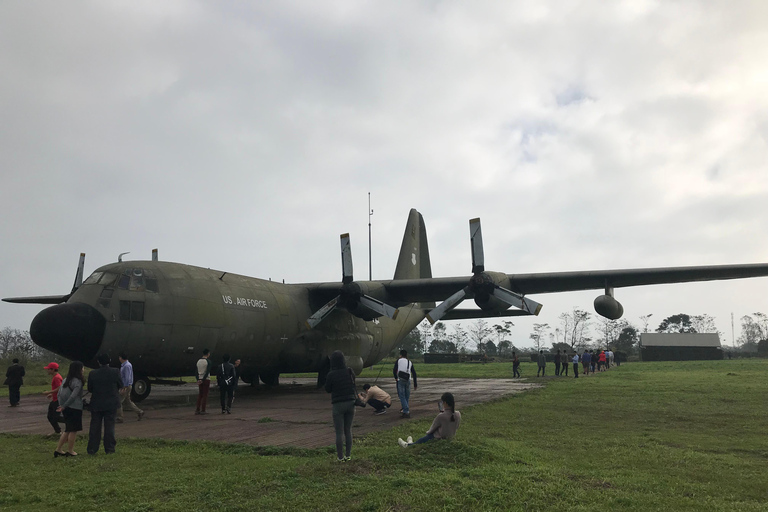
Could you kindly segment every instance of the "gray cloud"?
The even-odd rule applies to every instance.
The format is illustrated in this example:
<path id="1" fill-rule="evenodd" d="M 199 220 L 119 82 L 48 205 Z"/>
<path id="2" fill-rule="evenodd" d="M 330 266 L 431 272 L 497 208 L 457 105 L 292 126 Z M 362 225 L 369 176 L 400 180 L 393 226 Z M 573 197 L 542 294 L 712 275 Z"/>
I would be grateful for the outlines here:
<path id="1" fill-rule="evenodd" d="M 68 292 L 79 251 L 88 252 L 87 272 L 130 249 L 132 258 L 148 258 L 150 249 L 159 246 L 161 258 L 261 277 L 300 282 L 339 279 L 338 233 L 351 232 L 358 273 L 367 268 L 367 192 L 373 192 L 374 278 L 391 276 L 408 208 L 417 207 L 426 217 L 435 275 L 468 274 L 467 218 L 482 216 L 488 265 L 506 273 L 765 261 L 768 183 L 765 165 L 768 102 L 764 81 L 766 7 L 761 2 L 562 3 L 434 2 L 356 3 L 340 2 L 266 4 L 171 2 L 4 4 L 0 7 L 0 115 L 1 202 L 8 217 L 2 225 L 0 296 Z M 723 331 L 730 316 L 768 310 L 762 280 L 739 283 L 711 283 L 624 291 L 629 320 L 651 311 L 658 318 L 682 311 L 715 314 Z M 541 320 L 556 324 L 557 314 L 574 306 L 590 309 L 593 293 L 546 296 Z M 0 324 L 25 328 L 36 311 L 35 307 L 1 304 Z M 518 319 L 517 341 L 525 341 L 531 322 Z"/>

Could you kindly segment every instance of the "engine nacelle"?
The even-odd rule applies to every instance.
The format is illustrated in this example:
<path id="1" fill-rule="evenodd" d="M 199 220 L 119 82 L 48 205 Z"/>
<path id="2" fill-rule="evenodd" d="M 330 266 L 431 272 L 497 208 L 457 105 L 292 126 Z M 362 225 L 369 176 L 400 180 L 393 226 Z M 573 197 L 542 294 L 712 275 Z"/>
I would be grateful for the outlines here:
<path id="1" fill-rule="evenodd" d="M 491 295 L 483 295 L 475 298 L 475 302 L 481 309 L 485 311 L 496 312 L 500 312 L 505 311 L 510 308 L 509 304 L 499 300 Z"/>
<path id="2" fill-rule="evenodd" d="M 597 313 L 604 317 L 612 320 L 616 320 L 622 317 L 624 312 L 623 307 L 616 299 L 609 295 L 601 295 L 596 298 L 594 302 L 594 308 Z"/>

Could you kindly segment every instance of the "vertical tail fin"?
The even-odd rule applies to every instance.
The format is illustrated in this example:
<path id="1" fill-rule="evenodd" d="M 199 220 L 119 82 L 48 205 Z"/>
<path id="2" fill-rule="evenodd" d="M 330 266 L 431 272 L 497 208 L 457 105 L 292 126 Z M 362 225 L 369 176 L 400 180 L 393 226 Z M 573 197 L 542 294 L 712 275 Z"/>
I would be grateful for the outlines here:
<path id="1" fill-rule="evenodd" d="M 422 215 L 416 209 L 411 209 L 409 215 L 394 276 L 394 280 L 401 279 L 431 278 L 432 276 L 426 229 Z"/>

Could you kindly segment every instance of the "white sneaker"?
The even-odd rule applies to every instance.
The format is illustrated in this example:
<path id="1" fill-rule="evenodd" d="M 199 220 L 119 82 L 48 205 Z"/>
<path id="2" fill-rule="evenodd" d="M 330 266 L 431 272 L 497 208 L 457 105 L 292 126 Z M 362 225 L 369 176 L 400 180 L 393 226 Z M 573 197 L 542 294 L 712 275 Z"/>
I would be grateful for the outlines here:
<path id="1" fill-rule="evenodd" d="M 413 438 L 410 436 L 408 436 L 406 440 L 406 441 L 408 444 L 412 444 L 413 442 Z"/>
<path id="2" fill-rule="evenodd" d="M 406 448 L 408 447 L 408 443 L 401 438 L 398 438 L 398 443 L 401 447 Z"/>

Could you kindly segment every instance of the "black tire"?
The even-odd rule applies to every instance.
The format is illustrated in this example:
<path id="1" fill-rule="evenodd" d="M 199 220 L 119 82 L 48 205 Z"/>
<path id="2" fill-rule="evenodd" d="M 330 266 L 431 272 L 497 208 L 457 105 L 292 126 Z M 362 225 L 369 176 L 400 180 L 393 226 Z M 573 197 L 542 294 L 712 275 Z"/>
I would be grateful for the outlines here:
<path id="1" fill-rule="evenodd" d="M 262 372 L 258 374 L 260 379 L 266 386 L 277 386 L 279 383 L 279 373 L 275 372 Z"/>
<path id="2" fill-rule="evenodd" d="M 151 391 L 151 383 L 147 377 L 143 376 L 135 376 L 134 381 L 131 392 L 131 400 L 134 402 L 140 402 L 148 397 Z"/>

